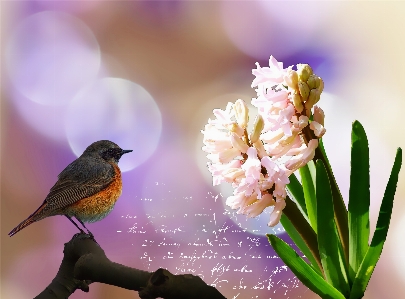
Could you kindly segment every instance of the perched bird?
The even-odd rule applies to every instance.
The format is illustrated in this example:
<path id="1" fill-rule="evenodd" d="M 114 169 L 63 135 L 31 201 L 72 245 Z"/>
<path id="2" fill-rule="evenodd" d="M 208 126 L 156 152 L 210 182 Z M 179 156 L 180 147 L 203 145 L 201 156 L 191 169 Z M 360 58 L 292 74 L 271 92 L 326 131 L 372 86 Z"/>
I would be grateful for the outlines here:
<path id="1" fill-rule="evenodd" d="M 107 140 L 102 140 L 93 143 L 85 149 L 82 155 L 66 167 L 58 176 L 58 180 L 52 188 L 42 204 L 37 210 L 13 229 L 8 235 L 12 236 L 27 226 L 35 222 L 50 216 L 59 215 L 64 215 L 83 233 L 85 232 L 73 221 L 72 217 L 75 217 L 87 231 L 90 236 L 94 238 L 92 233 L 85 227 L 84 222 L 93 222 L 98 221 L 106 217 L 112 210 L 122 191 L 122 185 L 121 172 L 118 166 L 118 162 L 123 154 L 131 152 L 133 150 L 123 150 L 116 144 Z"/>

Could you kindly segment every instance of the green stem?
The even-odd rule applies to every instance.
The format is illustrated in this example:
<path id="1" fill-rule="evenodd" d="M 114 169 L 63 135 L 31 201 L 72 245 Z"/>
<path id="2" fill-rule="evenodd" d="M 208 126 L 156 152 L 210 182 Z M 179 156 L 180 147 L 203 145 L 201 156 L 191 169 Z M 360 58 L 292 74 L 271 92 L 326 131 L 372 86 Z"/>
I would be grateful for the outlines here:
<path id="1" fill-rule="evenodd" d="M 317 237 L 313 229 L 306 220 L 303 216 L 295 203 L 287 196 L 285 200 L 286 202 L 286 206 L 283 210 L 283 212 L 293 225 L 304 241 L 308 247 L 315 259 L 318 265 L 321 270 L 323 269 L 319 253 L 318 246 Z"/>

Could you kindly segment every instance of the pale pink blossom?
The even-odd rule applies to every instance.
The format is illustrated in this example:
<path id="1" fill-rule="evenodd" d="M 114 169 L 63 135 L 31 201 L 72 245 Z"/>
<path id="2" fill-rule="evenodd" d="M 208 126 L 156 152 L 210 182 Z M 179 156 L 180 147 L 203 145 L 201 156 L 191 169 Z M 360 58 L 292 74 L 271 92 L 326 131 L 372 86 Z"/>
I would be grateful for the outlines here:
<path id="1" fill-rule="evenodd" d="M 284 79 L 285 71 L 283 68 L 283 64 L 282 62 L 278 62 L 273 56 L 270 56 L 269 63 L 269 67 L 260 67 L 259 63 L 256 63 L 257 68 L 252 70 L 252 74 L 256 76 L 256 77 L 253 81 L 251 87 L 255 87 L 259 84 L 264 82 L 272 84 L 273 83 L 275 84 L 282 83 Z"/>
<path id="2" fill-rule="evenodd" d="M 261 197 L 261 192 L 259 184 L 260 179 L 262 175 L 261 172 L 261 163 L 257 155 L 257 151 L 254 147 L 250 147 L 247 152 L 248 157 L 244 164 L 240 167 L 245 171 L 245 178 L 242 179 L 239 186 L 235 190 L 236 193 L 244 192 L 245 196 L 249 196 L 255 192 L 260 199 Z"/>
<path id="3" fill-rule="evenodd" d="M 302 129 L 308 125 L 309 118 L 308 117 L 304 115 L 300 115 L 300 116 L 298 120 L 296 116 L 292 116 L 291 121 L 293 125 L 293 131 L 298 132 L 302 131 Z"/>
<path id="4" fill-rule="evenodd" d="M 300 141 L 299 146 L 295 147 L 293 147 L 284 155 L 287 156 L 295 156 L 301 153 L 307 146 L 306 147 L 305 143 L 301 142 Z"/>
<path id="5" fill-rule="evenodd" d="M 242 179 L 245 174 L 244 170 L 243 170 L 240 168 L 231 168 L 224 170 L 221 175 L 223 175 L 222 176 L 226 182 L 233 183 L 237 184 L 239 179 Z"/>
<path id="6" fill-rule="evenodd" d="M 228 182 L 232 182 L 235 178 L 230 175 L 231 172 L 235 172 L 233 176 L 236 176 L 236 172 L 241 169 L 241 161 L 239 160 L 233 160 L 230 162 L 225 164 L 215 163 L 208 163 L 208 168 L 211 173 L 213 177 L 213 185 L 215 186 L 225 181 Z"/>
<path id="7" fill-rule="evenodd" d="M 275 189 L 273 192 L 273 196 L 276 198 L 285 198 L 286 195 L 285 190 L 286 185 L 290 182 L 288 178 L 289 174 L 290 174 L 284 166 L 277 163 L 272 159 L 268 157 L 264 157 L 260 163 L 266 168 L 267 174 L 266 180 L 271 184 L 268 185 L 275 185 Z"/>
<path id="8" fill-rule="evenodd" d="M 277 119 L 277 124 L 276 124 L 274 129 L 278 129 L 278 127 L 281 127 L 283 130 L 285 135 L 287 136 L 291 136 L 292 134 L 291 127 L 291 123 L 290 121 L 292 117 L 295 113 L 295 109 L 293 105 L 291 104 L 289 104 L 286 108 L 281 111 L 280 110 L 278 121 Z"/>
<path id="9" fill-rule="evenodd" d="M 244 214 L 251 218 L 256 217 L 263 212 L 264 209 L 275 204 L 275 200 L 273 198 L 270 194 L 266 194 L 262 196 L 262 198 L 257 200 L 249 205 L 246 206 L 240 211 Z"/>
<path id="10" fill-rule="evenodd" d="M 326 130 L 324 127 L 324 116 L 325 118 L 324 112 L 320 107 L 316 106 L 314 106 L 313 120 L 310 125 L 310 129 L 313 130 L 316 137 L 320 138 L 325 134 Z"/>
<path id="11" fill-rule="evenodd" d="M 236 193 L 232 196 L 229 196 L 226 200 L 226 205 L 227 205 L 233 209 L 239 209 L 237 213 L 242 213 L 242 210 L 248 205 L 252 203 L 257 200 L 257 195 L 258 194 L 254 193 L 249 196 L 247 196 L 243 193 Z"/>
<path id="12" fill-rule="evenodd" d="M 206 145 L 201 149 L 204 151 L 210 153 L 219 153 L 225 150 L 229 149 L 233 147 L 232 144 L 229 133 L 226 132 L 218 129 L 217 127 L 211 124 L 207 124 L 205 127 L 205 131 L 200 131 L 204 134 L 203 143 Z"/>
<path id="13" fill-rule="evenodd" d="M 295 156 L 285 163 L 286 168 L 294 171 L 301 167 L 305 165 L 311 160 L 313 159 L 315 154 L 315 150 L 318 146 L 318 141 L 317 139 L 313 139 L 309 141 L 308 146 L 304 149 L 303 149 L 301 153 Z"/>
<path id="14" fill-rule="evenodd" d="M 269 227 L 276 225 L 279 221 L 285 206 L 286 188 L 291 174 L 314 158 L 319 139 L 325 133 L 324 122 L 324 112 L 318 106 L 314 106 L 319 100 L 323 87 L 323 80 L 314 74 L 310 66 L 302 64 L 297 65 L 297 72 L 290 67 L 284 69 L 283 64 L 271 56 L 269 60 L 269 67 L 261 67 L 257 62 L 256 67 L 252 72 L 255 76 L 251 86 L 255 88 L 257 95 L 251 102 L 257 109 L 259 116 L 253 128 L 248 129 L 248 106 L 240 99 L 233 104 L 229 102 L 225 110 L 217 109 L 213 110 L 216 119 L 209 119 L 204 131 L 203 150 L 207 152 L 207 158 L 211 160 L 208 164 L 208 168 L 213 177 L 213 184 L 217 185 L 224 182 L 231 183 L 234 190 L 233 195 L 227 198 L 226 204 L 249 217 L 257 217 L 266 207 L 275 205 L 270 217 Z M 315 138 L 308 136 L 305 129 L 309 123 L 309 129 L 314 131 Z M 308 120 L 313 114 L 313 121 Z"/>
<path id="15" fill-rule="evenodd" d="M 248 119 L 249 119 L 248 112 L 248 108 L 243 100 L 239 99 L 238 99 L 233 106 L 234 111 L 236 120 L 239 126 L 243 129 L 244 129 L 247 127 Z"/>
<path id="16" fill-rule="evenodd" d="M 294 134 L 294 135 L 287 137 L 288 136 L 283 136 L 277 143 L 271 144 L 265 144 L 264 146 L 266 150 L 270 156 L 278 158 L 282 156 L 287 154 L 292 148 L 296 148 L 301 146 L 302 145 L 302 141 L 299 135 L 298 134 Z"/>
<path id="17" fill-rule="evenodd" d="M 325 134 L 326 130 L 321 124 L 315 121 L 312 121 L 310 124 L 310 129 L 313 130 L 316 137 L 320 138 Z"/>
<path id="18" fill-rule="evenodd" d="M 241 155 L 241 153 L 239 149 L 235 148 L 231 148 L 223 151 L 218 154 L 218 162 L 223 163 L 227 163 L 231 161 L 233 159 Z M 208 159 L 209 157 L 211 155 L 207 155 Z"/>
<path id="19" fill-rule="evenodd" d="M 260 158 L 264 158 L 262 157 L 268 156 L 268 155 L 265 149 L 261 140 L 257 140 L 259 141 L 256 141 L 253 145 L 256 149 L 258 153 L 258 157 Z"/>
<path id="20" fill-rule="evenodd" d="M 268 224 L 268 226 L 272 227 L 279 223 L 280 219 L 282 215 L 282 210 L 285 208 L 286 204 L 284 199 L 277 199 L 273 210 L 270 216 L 270 220 Z"/>
<path id="21" fill-rule="evenodd" d="M 273 192 L 273 197 L 277 199 L 282 199 L 283 201 L 286 197 L 286 185 L 290 182 L 285 172 L 281 173 L 280 173 L 275 182 L 275 189 Z"/>
<path id="22" fill-rule="evenodd" d="M 225 110 L 218 109 L 214 109 L 212 113 L 216 116 L 216 120 L 209 120 L 210 123 L 224 125 L 234 122 L 230 119 L 234 116 L 233 103 L 229 102 L 228 103 Z"/>
<path id="23" fill-rule="evenodd" d="M 262 96 L 268 101 L 266 102 L 273 103 L 271 104 L 277 106 L 275 107 L 285 106 L 285 103 L 288 99 L 288 93 L 286 90 L 282 89 L 280 89 L 266 88 L 262 94 Z"/>
<path id="24" fill-rule="evenodd" d="M 260 137 L 260 138 L 263 142 L 271 144 L 275 143 L 281 139 L 284 135 L 284 133 L 282 129 L 280 127 L 280 129 L 273 131 L 267 131 L 266 133 L 262 133 Z"/>
<path id="25" fill-rule="evenodd" d="M 325 119 L 324 111 L 318 106 L 314 106 L 313 120 L 322 125 L 323 127 L 324 125 L 324 117 Z"/>
<path id="26" fill-rule="evenodd" d="M 280 168 L 278 164 L 273 160 L 269 157 L 267 156 L 263 158 L 262 157 L 261 164 L 264 168 L 265 166 L 265 168 L 267 172 L 268 178 L 274 182 L 274 179 L 279 171 L 280 171 Z"/>
<path id="27" fill-rule="evenodd" d="M 233 133 L 231 135 L 231 143 L 233 147 L 237 148 L 240 152 L 245 153 L 246 153 L 249 148 L 249 147 L 237 134 Z"/>

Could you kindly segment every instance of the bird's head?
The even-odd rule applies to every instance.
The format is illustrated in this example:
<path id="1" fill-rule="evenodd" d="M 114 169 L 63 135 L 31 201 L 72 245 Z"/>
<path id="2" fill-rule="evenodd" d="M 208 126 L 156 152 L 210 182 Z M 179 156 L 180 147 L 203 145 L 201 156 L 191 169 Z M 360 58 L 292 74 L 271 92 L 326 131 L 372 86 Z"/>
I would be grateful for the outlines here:
<path id="1" fill-rule="evenodd" d="M 101 140 L 91 144 L 91 145 L 87 147 L 83 154 L 86 155 L 96 155 L 108 162 L 111 162 L 118 163 L 123 154 L 128 153 L 133 151 L 131 150 L 125 150 L 121 149 L 118 145 L 113 142 L 106 140 Z"/>

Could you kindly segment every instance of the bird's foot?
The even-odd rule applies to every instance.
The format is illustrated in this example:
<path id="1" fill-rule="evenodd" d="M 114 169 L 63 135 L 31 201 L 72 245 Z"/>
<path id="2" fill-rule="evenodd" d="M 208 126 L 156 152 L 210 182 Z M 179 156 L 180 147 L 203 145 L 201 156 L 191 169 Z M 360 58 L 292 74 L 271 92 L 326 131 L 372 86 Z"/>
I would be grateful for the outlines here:
<path id="1" fill-rule="evenodd" d="M 91 236 L 90 236 L 86 233 L 84 231 L 80 231 L 82 232 L 77 233 L 72 237 L 75 238 L 79 238 L 83 239 L 87 238 L 91 238 Z"/>
<path id="2" fill-rule="evenodd" d="M 91 239 L 97 244 L 99 245 L 97 241 L 95 239 L 93 234 L 89 231 L 88 232 L 87 236 Z"/>

